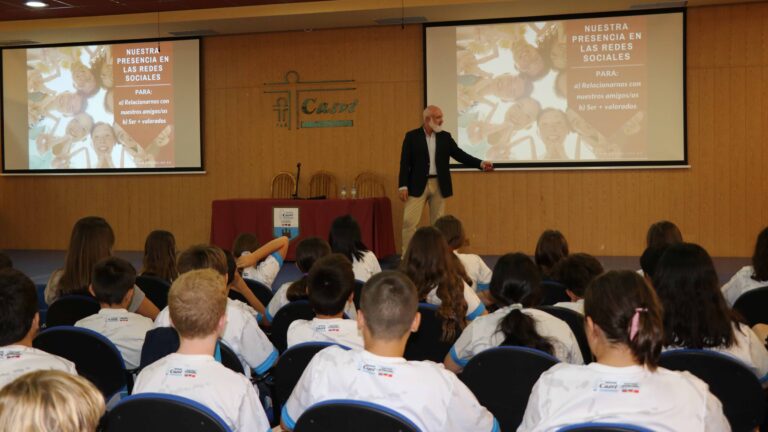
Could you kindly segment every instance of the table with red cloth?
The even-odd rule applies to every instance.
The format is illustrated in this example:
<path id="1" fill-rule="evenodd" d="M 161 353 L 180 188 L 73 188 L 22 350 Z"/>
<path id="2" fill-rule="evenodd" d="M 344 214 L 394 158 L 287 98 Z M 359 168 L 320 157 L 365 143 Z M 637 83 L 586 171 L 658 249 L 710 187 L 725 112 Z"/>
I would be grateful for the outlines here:
<path id="1" fill-rule="evenodd" d="M 281 199 L 240 199 L 216 200 L 212 202 L 211 243 L 225 249 L 231 249 L 234 240 L 239 233 L 248 232 L 256 234 L 262 245 L 273 238 L 273 207 L 286 207 L 299 208 L 299 237 L 291 240 L 287 260 L 295 261 L 295 249 L 299 240 L 311 236 L 316 236 L 327 240 L 332 221 L 337 217 L 349 214 L 360 224 L 363 243 L 381 259 L 395 253 L 395 247 L 391 203 L 385 196 L 380 198 L 350 199 L 301 200 Z"/>

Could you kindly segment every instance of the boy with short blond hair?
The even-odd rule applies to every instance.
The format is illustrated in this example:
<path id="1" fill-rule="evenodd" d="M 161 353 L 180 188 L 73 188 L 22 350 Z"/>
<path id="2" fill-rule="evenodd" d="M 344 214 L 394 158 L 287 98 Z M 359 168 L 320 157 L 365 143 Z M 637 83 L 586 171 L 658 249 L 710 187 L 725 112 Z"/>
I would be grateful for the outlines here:
<path id="1" fill-rule="evenodd" d="M 235 431 L 270 431 L 270 426 L 259 400 L 258 393 L 246 377 L 228 369 L 213 358 L 217 340 L 227 326 L 227 313 L 226 278 L 211 269 L 191 270 L 181 275 L 173 284 L 169 292 L 168 303 L 170 319 L 179 334 L 180 340 L 179 350 L 146 367 L 139 375 L 134 386 L 134 394 L 155 392 L 171 394 L 188 398 L 207 406 L 215 412 Z"/>

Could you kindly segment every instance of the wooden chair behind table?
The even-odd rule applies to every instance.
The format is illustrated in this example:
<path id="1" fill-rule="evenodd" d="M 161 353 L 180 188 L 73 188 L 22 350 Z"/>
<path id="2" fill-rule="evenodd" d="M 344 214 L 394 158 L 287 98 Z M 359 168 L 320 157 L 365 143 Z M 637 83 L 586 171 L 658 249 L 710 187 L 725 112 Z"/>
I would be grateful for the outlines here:
<path id="1" fill-rule="evenodd" d="M 385 188 L 377 175 L 371 172 L 362 172 L 355 177 L 353 185 L 356 189 L 358 198 L 367 198 L 382 197 L 386 196 Z"/>
<path id="2" fill-rule="evenodd" d="M 271 197 L 281 199 L 290 199 L 294 194 L 296 186 L 296 180 L 293 174 L 286 172 L 281 172 L 274 176 L 271 182 Z"/>
<path id="3" fill-rule="evenodd" d="M 311 175 L 309 187 L 310 187 L 309 194 L 309 198 L 324 196 L 330 199 L 337 197 L 337 184 L 336 177 L 331 173 L 324 171 L 319 171 Z"/>

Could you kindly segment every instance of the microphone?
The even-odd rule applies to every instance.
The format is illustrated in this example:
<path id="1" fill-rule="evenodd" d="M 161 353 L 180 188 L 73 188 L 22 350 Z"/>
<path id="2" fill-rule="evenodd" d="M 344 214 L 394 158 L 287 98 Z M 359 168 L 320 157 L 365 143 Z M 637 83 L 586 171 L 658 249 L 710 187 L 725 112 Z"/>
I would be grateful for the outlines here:
<path id="1" fill-rule="evenodd" d="M 301 162 L 298 162 L 296 166 L 297 168 L 296 180 L 295 189 L 293 196 L 293 199 L 298 199 L 299 195 L 299 186 L 300 178 L 301 166 Z"/>

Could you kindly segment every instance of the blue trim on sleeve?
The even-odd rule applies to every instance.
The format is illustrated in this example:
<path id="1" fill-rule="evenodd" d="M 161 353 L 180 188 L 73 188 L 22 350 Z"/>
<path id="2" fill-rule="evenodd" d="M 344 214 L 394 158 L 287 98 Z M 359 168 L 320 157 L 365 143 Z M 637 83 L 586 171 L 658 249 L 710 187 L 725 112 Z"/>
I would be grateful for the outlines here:
<path id="1" fill-rule="evenodd" d="M 768 374 L 767 374 L 760 378 L 759 379 L 759 380 L 761 384 L 766 384 L 764 383 L 768 382 Z"/>
<path id="2" fill-rule="evenodd" d="M 493 423 L 492 432 L 500 432 L 500 426 L 498 421 L 494 416 L 493 421 Z"/>
<path id="3" fill-rule="evenodd" d="M 220 343 L 218 340 L 215 347 L 214 358 L 217 361 L 215 362 L 221 363 L 222 359 L 221 358 L 221 352 Z"/>
<path id="4" fill-rule="evenodd" d="M 264 318 L 265 317 L 258 312 L 257 311 L 255 316 L 257 323 L 262 323 Z"/>
<path id="5" fill-rule="evenodd" d="M 460 359 L 456 351 L 455 346 L 451 348 L 449 352 L 451 358 L 455 363 L 463 368 L 464 367 L 468 364 L 469 360 L 464 360 Z"/>
<path id="6" fill-rule="evenodd" d="M 269 357 L 260 365 L 255 368 L 254 369 L 257 375 L 262 375 L 267 371 L 274 366 L 278 357 L 278 353 L 277 349 L 273 347 L 273 350 Z"/>
<path id="7" fill-rule="evenodd" d="M 284 258 L 281 256 L 279 252 L 274 252 L 271 254 L 270 255 L 274 257 L 278 263 L 280 267 L 282 267 L 284 262 Z"/>
<path id="8" fill-rule="evenodd" d="M 476 309 L 466 317 L 468 321 L 471 321 L 475 319 L 481 315 L 486 309 L 483 303 L 480 303 Z"/>
<path id="9" fill-rule="evenodd" d="M 295 427 L 295 422 L 290 416 L 287 411 L 287 406 L 283 406 L 282 410 L 281 411 L 281 419 L 284 424 L 290 429 L 293 430 Z"/>
<path id="10" fill-rule="evenodd" d="M 266 305 L 265 310 L 265 314 L 264 318 L 265 318 L 267 322 L 271 323 L 272 322 L 274 318 L 271 314 L 269 310 L 268 305 Z"/>
<path id="11" fill-rule="evenodd" d="M 490 284 L 491 283 L 477 283 L 477 291 L 480 292 L 489 290 Z"/>

